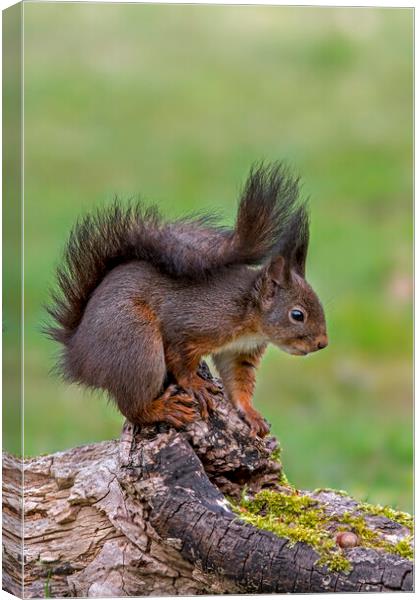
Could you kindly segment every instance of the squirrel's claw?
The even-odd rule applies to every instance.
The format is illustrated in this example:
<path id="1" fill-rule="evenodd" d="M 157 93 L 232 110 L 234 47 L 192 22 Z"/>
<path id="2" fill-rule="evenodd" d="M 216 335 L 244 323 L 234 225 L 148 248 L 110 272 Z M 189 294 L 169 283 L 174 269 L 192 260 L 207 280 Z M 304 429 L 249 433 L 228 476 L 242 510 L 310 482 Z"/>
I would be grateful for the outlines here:
<path id="1" fill-rule="evenodd" d="M 205 389 L 212 394 L 221 394 L 221 389 L 219 385 L 211 381 L 204 379 L 203 380 L 204 384 L 202 384 Z"/>
<path id="2" fill-rule="evenodd" d="M 199 391 L 194 391 L 194 395 L 198 402 L 200 411 L 201 418 L 204 420 L 208 420 L 209 416 L 209 413 L 214 411 L 215 407 L 214 402 L 211 396 L 207 390 L 201 390 Z"/>
<path id="3" fill-rule="evenodd" d="M 216 384 L 197 375 L 193 376 L 187 381 L 182 381 L 180 384 L 185 390 L 187 394 L 195 398 L 199 406 L 200 415 L 203 420 L 207 420 L 209 416 L 209 413 L 215 411 L 215 405 L 212 394 L 220 393 L 220 388 Z"/>
<path id="4" fill-rule="evenodd" d="M 270 432 L 270 427 L 268 423 L 254 408 L 250 408 L 246 411 L 240 409 L 240 413 L 243 419 L 247 424 L 250 428 L 250 435 L 253 437 L 259 436 L 260 437 L 264 437 Z"/>

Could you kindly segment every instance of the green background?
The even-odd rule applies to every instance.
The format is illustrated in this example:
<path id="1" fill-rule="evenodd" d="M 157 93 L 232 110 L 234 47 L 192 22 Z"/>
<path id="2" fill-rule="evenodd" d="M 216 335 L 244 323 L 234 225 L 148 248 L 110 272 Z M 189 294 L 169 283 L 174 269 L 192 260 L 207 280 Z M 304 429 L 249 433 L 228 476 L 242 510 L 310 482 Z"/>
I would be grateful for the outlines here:
<path id="1" fill-rule="evenodd" d="M 84 443 L 118 436 L 123 418 L 104 399 L 64 384 L 49 374 L 57 348 L 40 334 L 44 303 L 68 232 L 76 217 L 87 208 L 109 202 L 116 193 L 124 198 L 138 194 L 159 204 L 165 216 L 176 216 L 192 209 L 220 209 L 227 223 L 233 219 L 238 191 L 253 160 L 287 159 L 304 178 L 304 194 L 311 197 L 312 226 L 308 278 L 324 301 L 331 339 L 328 349 L 302 360 L 271 348 L 259 369 L 256 403 L 281 441 L 286 472 L 295 485 L 306 488 L 325 486 L 343 488 L 360 498 L 412 509 L 412 40 L 413 12 L 403 9 L 249 7 L 56 4 L 25 4 L 24 8 L 25 260 L 25 454 L 48 452 Z"/>

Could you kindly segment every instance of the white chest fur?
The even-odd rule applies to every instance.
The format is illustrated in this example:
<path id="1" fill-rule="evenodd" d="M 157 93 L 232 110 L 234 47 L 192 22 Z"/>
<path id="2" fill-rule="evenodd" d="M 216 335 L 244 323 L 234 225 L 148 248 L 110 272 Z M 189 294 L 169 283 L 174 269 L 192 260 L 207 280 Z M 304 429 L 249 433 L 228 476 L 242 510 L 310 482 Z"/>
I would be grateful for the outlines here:
<path id="1" fill-rule="evenodd" d="M 253 351 L 267 341 L 260 335 L 253 334 L 255 335 L 245 335 L 237 338 L 226 344 L 215 351 L 214 354 L 217 354 L 225 352 L 242 353 L 248 353 Z"/>

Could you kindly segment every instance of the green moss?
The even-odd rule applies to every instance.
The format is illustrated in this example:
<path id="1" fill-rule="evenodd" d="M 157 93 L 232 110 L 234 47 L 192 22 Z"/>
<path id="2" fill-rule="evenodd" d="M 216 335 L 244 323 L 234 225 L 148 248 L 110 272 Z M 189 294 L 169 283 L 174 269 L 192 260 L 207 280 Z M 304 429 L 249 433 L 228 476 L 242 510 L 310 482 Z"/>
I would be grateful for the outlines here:
<path id="1" fill-rule="evenodd" d="M 398 542 L 395 546 L 395 552 L 402 557 L 412 560 L 414 558 L 412 545 L 413 537 L 410 535 L 403 539 Z"/>
<path id="2" fill-rule="evenodd" d="M 296 493 L 289 494 L 266 490 L 262 490 L 252 500 L 244 496 L 239 506 L 235 506 L 234 510 L 247 522 L 261 529 L 265 529 L 281 537 L 287 538 L 292 545 L 298 542 L 304 542 L 312 546 L 320 555 L 320 564 L 326 565 L 329 569 L 348 572 L 351 568 L 351 564 L 338 547 L 327 528 L 329 520 L 322 506 L 310 497 Z"/>
<path id="3" fill-rule="evenodd" d="M 357 508 L 367 514 L 374 516 L 382 516 L 390 519 L 409 529 L 412 534 L 414 527 L 414 522 L 413 518 L 410 514 L 400 511 L 395 510 L 388 506 L 375 505 L 367 503 L 362 503 Z"/>
<path id="4" fill-rule="evenodd" d="M 331 571 L 340 571 L 346 574 L 350 572 L 352 568 L 351 563 L 348 558 L 346 558 L 342 551 L 336 551 L 334 552 L 330 552 L 329 554 L 321 556 L 320 561 L 319 559 L 318 564 L 324 565 Z"/>
<path id="5" fill-rule="evenodd" d="M 298 542 L 304 542 L 313 547 L 320 554 L 319 565 L 325 565 L 330 571 L 341 571 L 347 573 L 351 570 L 351 563 L 344 552 L 336 543 L 336 534 L 340 531 L 351 531 L 358 536 L 358 545 L 399 555 L 412 560 L 413 555 L 411 535 L 394 544 L 370 528 L 366 522 L 364 514 L 384 514 L 406 526 L 411 516 L 391 509 L 363 504 L 356 506 L 354 512 L 346 512 L 340 516 L 327 514 L 323 505 L 313 498 L 299 493 L 290 485 L 290 492 L 285 493 L 268 490 L 259 491 L 252 499 L 244 493 L 239 505 L 233 505 L 233 510 L 245 521 L 258 528 L 270 531 L 280 537 L 287 538 L 292 545 Z"/>
<path id="6" fill-rule="evenodd" d="M 281 464 L 281 458 L 282 448 L 278 445 L 273 451 L 270 456 L 271 460 L 280 464 Z"/>
<path id="7" fill-rule="evenodd" d="M 396 554 L 411 560 L 413 559 L 413 550 L 411 545 L 412 537 L 411 535 L 396 543 L 390 542 L 368 527 L 363 516 L 347 512 L 342 515 L 340 521 L 350 527 L 352 531 L 358 535 L 360 545 L 365 547 L 383 550 L 389 553 Z"/>

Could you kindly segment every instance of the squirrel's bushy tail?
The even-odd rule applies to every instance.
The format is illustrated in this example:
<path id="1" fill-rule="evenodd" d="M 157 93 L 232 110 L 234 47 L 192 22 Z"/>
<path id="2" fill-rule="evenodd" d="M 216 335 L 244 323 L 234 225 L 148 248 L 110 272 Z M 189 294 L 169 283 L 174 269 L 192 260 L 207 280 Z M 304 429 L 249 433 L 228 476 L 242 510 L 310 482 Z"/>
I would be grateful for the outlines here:
<path id="1" fill-rule="evenodd" d="M 141 260 L 149 262 L 162 272 L 170 276 L 198 280 L 221 268 L 236 265 L 257 265 L 268 259 L 281 244 L 281 240 L 291 227 L 297 227 L 302 206 L 298 204 L 299 190 L 299 180 L 291 176 L 281 164 L 266 166 L 262 164 L 252 169 L 240 198 L 236 224 L 234 230 L 216 226 L 212 217 L 179 220 L 171 223 L 164 223 L 155 207 L 146 208 L 139 202 L 123 205 L 116 200 L 111 206 L 88 215 L 81 219 L 74 227 L 67 242 L 62 264 L 57 271 L 58 291 L 52 294 L 52 301 L 47 310 L 56 323 L 45 328 L 47 335 L 62 343 L 66 343 L 78 326 L 90 296 L 109 271 L 118 265 L 133 260 Z"/>

